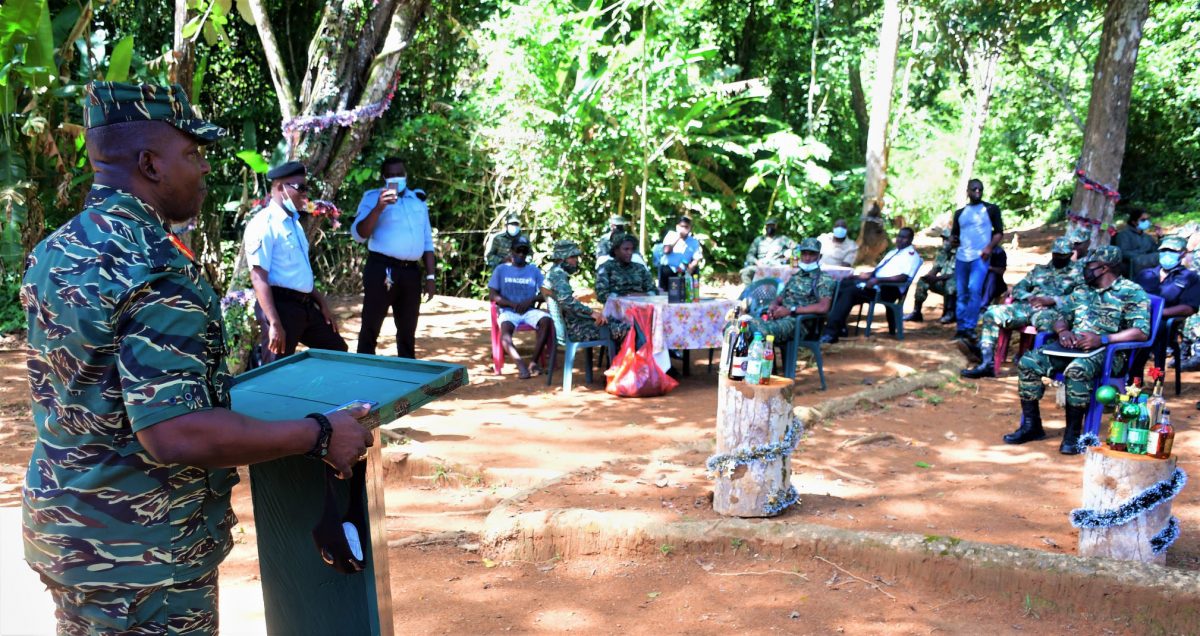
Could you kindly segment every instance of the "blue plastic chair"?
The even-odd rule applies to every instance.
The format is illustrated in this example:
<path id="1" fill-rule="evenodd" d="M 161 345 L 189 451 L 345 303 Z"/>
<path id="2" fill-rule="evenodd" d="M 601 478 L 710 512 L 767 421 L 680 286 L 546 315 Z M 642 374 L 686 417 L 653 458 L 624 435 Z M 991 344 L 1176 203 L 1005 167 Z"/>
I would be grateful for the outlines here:
<path id="1" fill-rule="evenodd" d="M 1084 431 L 1099 435 L 1103 415 L 1104 405 L 1094 399 L 1095 390 L 1104 385 L 1112 385 L 1119 393 L 1124 391 L 1131 365 L 1129 364 L 1134 350 L 1151 347 L 1160 327 L 1164 299 L 1155 295 L 1148 295 L 1150 300 L 1150 316 L 1151 332 L 1148 339 L 1142 342 L 1109 344 L 1105 349 L 1105 359 L 1101 376 L 1095 380 L 1092 390 L 1093 399 L 1090 401 L 1085 420 Z M 1124 373 L 1118 376 L 1112 376 L 1112 363 L 1114 354 L 1119 351 L 1130 351 L 1130 355 L 1126 362 Z M 1035 339 L 1034 350 L 1040 349 L 1050 334 L 1046 332 L 1039 332 Z M 1054 379 L 1061 382 L 1064 377 L 1060 372 Z"/>
<path id="2" fill-rule="evenodd" d="M 614 354 L 614 346 L 611 338 L 605 337 L 608 333 L 607 325 L 601 328 L 602 338 L 596 340 L 576 342 L 570 340 L 560 308 L 556 300 L 551 297 L 546 297 L 547 308 L 553 321 L 555 330 L 555 341 L 550 348 L 547 372 L 547 386 L 552 385 L 558 347 L 563 346 L 565 354 L 563 361 L 563 393 L 569 393 L 572 389 L 573 371 L 575 356 L 579 349 L 584 349 L 586 353 L 586 362 L 585 381 L 590 384 L 593 380 L 593 347 L 604 347 L 608 355 L 607 359 L 611 360 Z"/>
<path id="3" fill-rule="evenodd" d="M 747 311 L 751 316 L 759 316 L 775 299 L 782 287 L 780 279 L 772 277 L 765 277 L 754 281 L 747 285 L 738 297 L 738 301 L 746 301 Z"/>
<path id="4" fill-rule="evenodd" d="M 885 306 L 889 333 L 895 333 L 897 340 L 903 340 L 904 335 L 903 308 L 908 292 L 924 261 L 919 259 L 916 263 L 914 269 L 910 271 L 907 280 L 903 282 L 883 283 L 878 284 L 874 298 L 869 302 L 867 310 L 867 321 L 865 331 L 865 336 L 870 337 L 876 304 Z M 882 290 L 891 287 L 899 290 L 899 295 L 897 301 L 885 301 L 882 297 Z M 863 305 L 859 304 L 859 319 L 862 319 Z"/>
<path id="5" fill-rule="evenodd" d="M 803 347 L 807 349 L 813 354 L 817 367 L 820 383 L 820 390 L 825 391 L 827 386 L 823 368 L 823 360 L 820 338 L 828 313 L 824 314 L 812 314 L 798 317 L 796 321 L 796 331 L 785 352 L 784 364 L 785 376 L 791 379 L 795 379 L 799 348 Z M 840 287 L 836 285 L 830 302 L 831 309 L 836 302 Z M 801 339 L 802 329 L 808 339 Z"/>

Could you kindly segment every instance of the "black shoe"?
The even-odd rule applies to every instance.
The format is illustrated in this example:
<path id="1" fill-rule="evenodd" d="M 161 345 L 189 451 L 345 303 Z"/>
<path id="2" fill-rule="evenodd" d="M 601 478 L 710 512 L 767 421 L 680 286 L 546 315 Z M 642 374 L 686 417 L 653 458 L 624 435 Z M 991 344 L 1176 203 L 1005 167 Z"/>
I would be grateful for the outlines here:
<path id="1" fill-rule="evenodd" d="M 923 317 L 922 313 L 918 310 L 914 310 L 914 311 L 903 316 L 903 320 L 906 322 L 923 322 Z"/>
<path id="2" fill-rule="evenodd" d="M 977 337 L 973 330 L 961 330 L 956 330 L 955 334 L 951 340 L 956 341 L 966 341 L 973 344 L 977 344 Z"/>
<path id="3" fill-rule="evenodd" d="M 962 377 L 971 379 L 990 378 L 996 377 L 994 363 L 990 356 L 984 355 L 976 366 L 962 370 L 960 374 Z"/>
<path id="4" fill-rule="evenodd" d="M 1021 400 L 1022 418 L 1018 429 L 1011 433 L 1004 435 L 1003 441 L 1008 444 L 1021 444 L 1031 441 L 1040 440 L 1046 437 L 1041 420 L 1039 406 L 1037 400 Z"/>
<path id="5" fill-rule="evenodd" d="M 819 342 L 822 344 L 834 344 L 838 342 L 838 337 L 829 333 L 823 333 L 820 338 Z"/>
<path id="6" fill-rule="evenodd" d="M 950 324 L 956 322 L 956 316 L 954 312 L 949 313 L 945 314 L 938 320 L 939 324 Z"/>
<path id="7" fill-rule="evenodd" d="M 967 359 L 971 365 L 978 365 L 985 359 L 979 347 L 971 341 L 964 339 L 958 339 L 954 341 L 958 349 Z"/>
<path id="8" fill-rule="evenodd" d="M 1086 408 L 1082 407 L 1073 407 L 1068 404 L 1065 410 L 1066 425 L 1062 442 L 1060 444 L 1059 453 L 1066 455 L 1079 455 L 1081 451 L 1078 447 L 1078 441 L 1083 428 L 1083 425 L 1086 414 Z"/>

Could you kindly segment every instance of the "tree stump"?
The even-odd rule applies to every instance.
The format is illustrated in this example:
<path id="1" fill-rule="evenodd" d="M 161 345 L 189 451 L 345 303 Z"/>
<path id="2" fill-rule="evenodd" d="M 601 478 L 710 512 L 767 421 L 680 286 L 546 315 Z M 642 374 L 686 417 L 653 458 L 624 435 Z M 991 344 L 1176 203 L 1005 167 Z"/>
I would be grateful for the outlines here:
<path id="1" fill-rule="evenodd" d="M 782 442 L 793 419 L 793 380 L 773 375 L 767 385 L 753 385 L 721 375 L 719 381 L 716 454 L 722 456 L 757 446 Z M 783 510 L 769 510 L 786 493 L 790 492 L 790 457 L 785 455 L 774 459 L 756 460 L 735 467 L 729 475 L 718 470 L 714 492 L 713 507 L 717 513 L 728 516 L 747 517 L 773 516 Z"/>
<path id="2" fill-rule="evenodd" d="M 1108 510 L 1116 508 L 1141 492 L 1159 482 L 1170 478 L 1176 466 L 1176 457 L 1161 460 L 1146 456 L 1113 451 L 1103 447 L 1093 447 L 1086 454 L 1083 479 L 1083 508 L 1091 510 Z M 1166 527 L 1171 516 L 1171 501 L 1165 501 L 1149 512 L 1140 515 L 1121 525 L 1105 528 L 1080 528 L 1079 543 L 1079 556 L 1096 556 L 1164 565 L 1166 553 L 1154 555 L 1149 540 Z"/>

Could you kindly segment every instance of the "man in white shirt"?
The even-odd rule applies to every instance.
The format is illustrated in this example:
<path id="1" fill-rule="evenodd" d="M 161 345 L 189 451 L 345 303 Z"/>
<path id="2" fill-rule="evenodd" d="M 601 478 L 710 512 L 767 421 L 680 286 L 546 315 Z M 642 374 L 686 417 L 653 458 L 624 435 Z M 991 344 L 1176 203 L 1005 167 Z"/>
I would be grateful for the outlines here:
<path id="1" fill-rule="evenodd" d="M 311 348 L 345 351 L 349 348 L 338 332 L 336 319 L 323 294 L 315 289 L 313 274 L 309 259 L 309 246 L 299 219 L 300 210 L 307 210 L 308 190 L 305 165 L 292 161 L 268 171 L 267 177 L 271 182 L 270 203 L 253 217 L 247 225 L 243 240 L 260 321 L 263 325 L 263 348 L 261 355 L 263 363 L 294 353 L 299 342 Z"/>
<path id="2" fill-rule="evenodd" d="M 872 273 L 847 277 L 841 281 L 835 304 L 830 310 L 824 332 L 820 339 L 821 343 L 834 343 L 838 341 L 838 334 L 845 325 L 847 317 L 854 306 L 873 299 L 878 288 L 882 299 L 890 302 L 901 299 L 901 290 L 895 286 L 877 287 L 881 283 L 899 283 L 910 282 L 923 261 L 911 244 L 914 236 L 912 228 L 904 228 L 899 231 L 895 240 L 896 247 L 884 255 Z"/>
<path id="3" fill-rule="evenodd" d="M 415 333 L 419 317 L 422 287 L 428 301 L 435 292 L 435 264 L 430 220 L 424 191 L 407 188 L 407 167 L 398 157 L 383 160 L 381 175 L 385 182 L 384 187 L 365 191 L 350 232 L 355 241 L 367 243 L 369 252 L 363 274 L 364 297 L 357 353 L 375 354 L 378 334 L 390 307 L 397 330 L 397 356 L 405 358 L 415 358 Z"/>
<path id="4" fill-rule="evenodd" d="M 855 241 L 848 237 L 847 222 L 843 219 L 837 219 L 830 233 L 821 234 L 818 238 L 822 246 L 820 265 L 825 266 L 836 266 L 853 267 L 857 256 L 858 247 Z"/>

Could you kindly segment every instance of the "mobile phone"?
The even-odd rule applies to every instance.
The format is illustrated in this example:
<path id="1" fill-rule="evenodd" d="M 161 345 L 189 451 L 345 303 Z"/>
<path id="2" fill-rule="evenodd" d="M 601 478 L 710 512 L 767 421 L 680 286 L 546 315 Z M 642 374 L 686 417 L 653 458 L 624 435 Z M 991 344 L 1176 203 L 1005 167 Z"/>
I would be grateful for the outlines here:
<path id="1" fill-rule="evenodd" d="M 389 182 L 385 185 L 386 189 L 392 192 L 398 192 L 398 188 L 396 184 L 391 182 Z"/>

